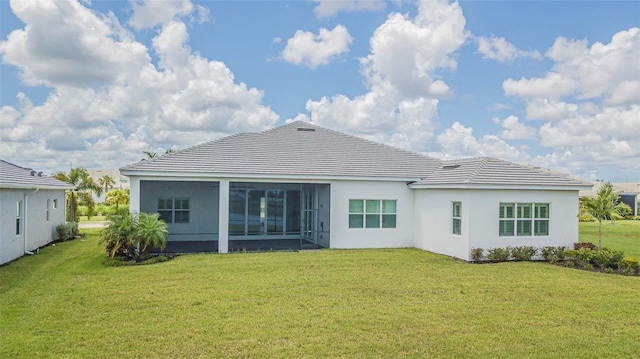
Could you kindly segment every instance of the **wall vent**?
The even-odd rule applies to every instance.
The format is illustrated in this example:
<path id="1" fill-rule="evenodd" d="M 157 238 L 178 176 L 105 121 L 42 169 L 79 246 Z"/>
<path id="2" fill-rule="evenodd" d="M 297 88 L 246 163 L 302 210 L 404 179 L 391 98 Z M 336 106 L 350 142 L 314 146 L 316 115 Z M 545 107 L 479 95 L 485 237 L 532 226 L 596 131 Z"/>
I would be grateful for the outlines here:
<path id="1" fill-rule="evenodd" d="M 305 128 L 299 127 L 301 128 L 297 128 L 297 131 L 310 132 L 315 132 L 315 129 L 313 128 Z"/>
<path id="2" fill-rule="evenodd" d="M 455 165 L 444 165 L 442 168 L 446 170 L 449 169 L 455 169 L 460 167 L 462 165 L 458 164 L 453 164 Z"/>

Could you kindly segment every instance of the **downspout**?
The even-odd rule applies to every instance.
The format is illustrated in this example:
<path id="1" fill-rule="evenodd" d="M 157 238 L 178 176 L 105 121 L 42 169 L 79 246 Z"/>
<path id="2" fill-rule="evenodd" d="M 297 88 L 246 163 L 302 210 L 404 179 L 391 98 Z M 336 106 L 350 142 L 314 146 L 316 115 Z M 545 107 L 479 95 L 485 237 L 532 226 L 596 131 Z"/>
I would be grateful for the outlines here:
<path id="1" fill-rule="evenodd" d="M 28 227 L 27 223 L 28 223 L 27 217 L 28 207 L 28 195 L 25 191 L 24 198 L 24 206 L 23 210 L 24 212 L 23 216 L 24 220 L 23 224 L 24 232 L 24 253 L 29 255 L 33 255 L 34 253 L 30 251 L 28 251 L 27 241 L 28 237 Z M 39 191 L 39 187 L 36 187 L 33 193 L 37 193 Z"/>

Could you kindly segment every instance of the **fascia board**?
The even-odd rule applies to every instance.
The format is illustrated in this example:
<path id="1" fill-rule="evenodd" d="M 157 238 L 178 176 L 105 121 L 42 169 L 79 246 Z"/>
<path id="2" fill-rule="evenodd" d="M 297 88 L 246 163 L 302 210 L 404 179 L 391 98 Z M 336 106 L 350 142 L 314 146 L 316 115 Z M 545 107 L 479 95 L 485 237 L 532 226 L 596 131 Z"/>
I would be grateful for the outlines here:
<path id="1" fill-rule="evenodd" d="M 556 191 L 561 190 L 572 191 L 589 190 L 593 187 L 590 185 L 531 185 L 509 184 L 409 184 L 409 188 L 416 189 L 486 189 L 531 190 L 552 190 Z"/>
<path id="2" fill-rule="evenodd" d="M 21 189 L 34 190 L 38 189 L 55 190 L 70 190 L 74 188 L 72 185 L 66 186 L 58 186 L 44 185 L 22 184 L 4 183 L 0 183 L 0 188 L 7 189 Z"/>
<path id="3" fill-rule="evenodd" d="M 133 171 L 121 170 L 122 175 L 143 180 L 177 180 L 186 181 L 190 180 L 201 181 L 220 179 L 231 179 L 261 181 L 280 181 L 284 180 L 298 182 L 302 181 L 309 182 L 342 180 L 396 182 L 416 182 L 419 178 L 393 177 L 373 177 L 329 176 L 297 175 L 259 174 L 223 173 L 195 173 L 148 171 Z"/>

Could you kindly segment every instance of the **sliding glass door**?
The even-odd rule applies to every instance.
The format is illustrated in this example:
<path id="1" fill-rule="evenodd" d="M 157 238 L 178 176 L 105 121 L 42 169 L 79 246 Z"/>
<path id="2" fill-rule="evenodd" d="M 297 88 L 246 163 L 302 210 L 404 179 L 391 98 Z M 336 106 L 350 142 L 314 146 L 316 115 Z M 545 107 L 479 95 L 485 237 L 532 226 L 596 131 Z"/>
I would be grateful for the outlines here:
<path id="1" fill-rule="evenodd" d="M 273 189 L 246 188 L 235 188 L 230 190 L 229 211 L 229 234 L 250 237 L 263 236 L 271 236 L 300 235 L 300 190 Z"/>

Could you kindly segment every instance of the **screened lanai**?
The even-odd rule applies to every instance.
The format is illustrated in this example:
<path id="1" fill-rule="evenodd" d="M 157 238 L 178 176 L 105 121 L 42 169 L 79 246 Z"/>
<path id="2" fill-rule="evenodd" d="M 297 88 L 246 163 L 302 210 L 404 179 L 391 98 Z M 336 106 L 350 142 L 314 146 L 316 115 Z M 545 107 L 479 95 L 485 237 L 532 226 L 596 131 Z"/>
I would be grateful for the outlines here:
<path id="1" fill-rule="evenodd" d="M 330 186 L 326 184 L 276 183 L 249 182 L 228 182 L 228 251 L 260 251 L 313 249 L 329 247 L 329 212 Z M 218 252 L 220 219 L 219 213 L 225 205 L 219 202 L 220 190 L 220 183 L 213 181 L 140 181 L 141 198 L 147 198 L 139 204 L 142 212 L 159 213 L 168 226 L 168 242 L 165 252 Z"/>

